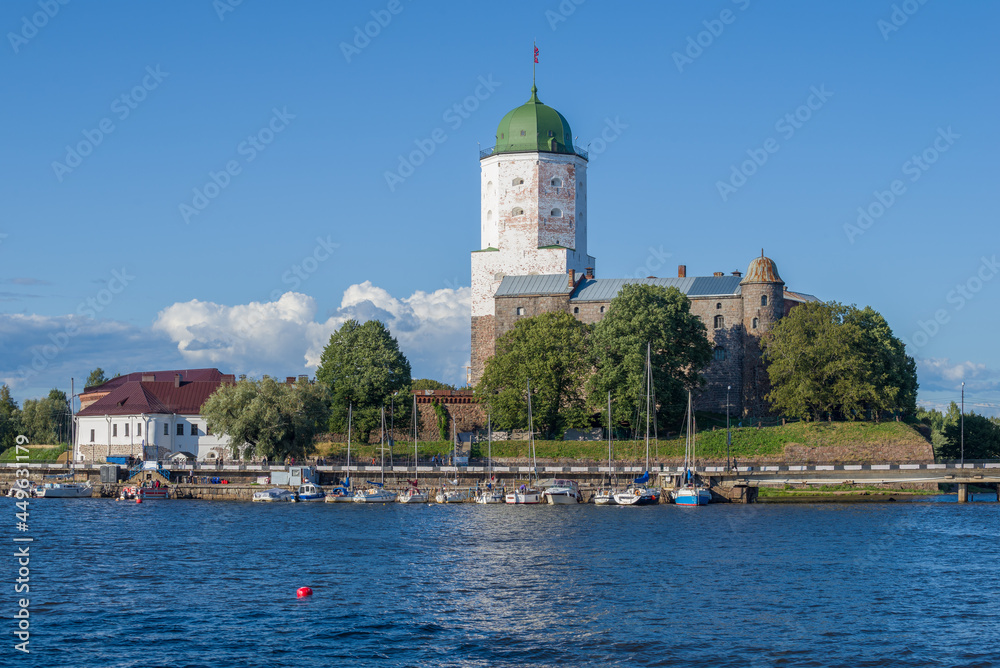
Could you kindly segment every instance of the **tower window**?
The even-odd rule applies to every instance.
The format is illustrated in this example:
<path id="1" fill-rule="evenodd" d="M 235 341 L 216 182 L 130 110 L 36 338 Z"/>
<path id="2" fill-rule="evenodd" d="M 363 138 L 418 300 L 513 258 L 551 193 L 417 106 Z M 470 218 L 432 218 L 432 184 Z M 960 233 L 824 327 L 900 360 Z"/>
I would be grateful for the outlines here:
<path id="1" fill-rule="evenodd" d="M 504 133 L 501 133 L 500 135 L 500 139 L 503 140 L 504 138 Z"/>
<path id="2" fill-rule="evenodd" d="M 493 211 L 489 210 L 486 215 L 486 222 L 491 224 L 492 220 L 492 212 Z"/>
<path id="3" fill-rule="evenodd" d="M 759 319 L 757 318 L 753 318 L 752 323 L 752 329 L 756 330 L 758 327 Z"/>
<path id="4" fill-rule="evenodd" d="M 557 177 L 558 178 L 553 178 L 549 184 L 553 187 L 562 187 L 563 183 L 561 179 Z"/>
<path id="5" fill-rule="evenodd" d="M 767 306 L 768 302 L 768 300 L 767 295 L 762 295 L 761 298 L 761 306 Z"/>
<path id="6" fill-rule="evenodd" d="M 550 216 L 555 218 L 562 217 L 562 213 L 561 209 L 557 208 L 553 208 L 550 213 Z"/>
<path id="7" fill-rule="evenodd" d="M 716 307 L 717 310 L 722 308 L 722 304 L 717 302 Z"/>
<path id="8" fill-rule="evenodd" d="M 552 138 L 553 136 L 554 138 L 554 132 L 551 130 L 549 130 L 548 133 L 548 137 Z"/>
<path id="9" fill-rule="evenodd" d="M 718 315 L 714 317 L 714 329 L 722 329 L 725 327 L 724 320 L 724 316 Z"/>
<path id="10" fill-rule="evenodd" d="M 716 347 L 714 350 L 714 360 L 721 361 L 726 359 L 726 350 L 722 347 Z"/>
<path id="11" fill-rule="evenodd" d="M 513 179 L 512 184 L 514 186 L 523 185 L 524 183 L 524 179 L 522 178 L 517 178 Z"/>
<path id="12" fill-rule="evenodd" d="M 520 136 L 526 136 L 526 132 L 525 130 L 521 130 L 520 132 Z"/>
<path id="13" fill-rule="evenodd" d="M 515 207 L 511 212 L 512 217 L 513 216 L 520 216 L 524 215 L 524 213 L 523 209 L 519 207 Z"/>
<path id="14" fill-rule="evenodd" d="M 525 308 L 523 307 L 517 307 L 516 310 L 516 315 L 521 316 L 525 315 Z"/>

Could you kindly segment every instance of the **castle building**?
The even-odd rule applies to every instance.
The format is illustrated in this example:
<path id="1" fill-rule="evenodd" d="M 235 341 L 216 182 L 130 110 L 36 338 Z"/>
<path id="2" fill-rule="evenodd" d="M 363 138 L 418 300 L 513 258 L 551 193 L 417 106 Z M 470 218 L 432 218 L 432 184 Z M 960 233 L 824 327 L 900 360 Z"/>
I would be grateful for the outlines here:
<path id="1" fill-rule="evenodd" d="M 766 413 L 767 376 L 760 355 L 760 337 L 795 305 L 817 298 L 787 290 L 774 262 L 762 254 L 751 261 L 745 276 L 740 272 L 714 272 L 712 276 L 688 277 L 684 264 L 679 267 L 677 278 L 609 279 L 596 278 L 596 262 L 587 249 L 587 152 L 575 146 L 567 118 L 539 100 L 533 84 L 529 101 L 506 114 L 498 126 L 495 146 L 481 151 L 481 243 L 471 254 L 472 286 L 471 381 L 478 384 L 488 359 L 495 353 L 495 340 L 514 327 L 518 319 L 556 311 L 568 312 L 587 324 L 597 323 L 626 283 L 644 283 L 677 288 L 691 300 L 691 312 L 702 320 L 714 349 L 713 361 L 702 372 L 708 383 L 697 399 L 698 409 L 725 412 L 727 401 L 733 415 Z"/>

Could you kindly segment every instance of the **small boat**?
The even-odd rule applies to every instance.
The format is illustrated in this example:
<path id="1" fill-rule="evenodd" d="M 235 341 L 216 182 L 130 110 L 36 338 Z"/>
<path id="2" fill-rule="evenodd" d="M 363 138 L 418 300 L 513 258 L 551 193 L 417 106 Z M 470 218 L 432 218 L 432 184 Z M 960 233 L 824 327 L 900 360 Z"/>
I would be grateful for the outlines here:
<path id="1" fill-rule="evenodd" d="M 651 361 L 651 345 L 647 342 L 646 379 L 646 413 L 645 417 L 646 427 L 645 439 L 646 455 L 645 470 L 642 476 L 634 479 L 631 485 L 624 490 L 614 492 L 613 497 L 616 505 L 633 506 L 641 506 L 654 505 L 659 502 L 660 495 L 658 491 L 647 486 L 650 479 L 649 470 L 649 436 L 651 401 L 652 387 L 653 383 Z M 651 407 L 655 410 L 655 406 Z"/>
<path id="2" fill-rule="evenodd" d="M 523 484 L 505 495 L 505 503 L 514 505 L 529 504 L 537 504 L 541 502 L 541 492 L 537 489 L 526 484 Z M 529 456 L 533 463 L 533 468 L 535 472 L 535 481 L 537 484 L 537 461 L 535 457 L 534 441 L 533 436 L 533 422 L 530 380 L 527 381 L 527 399 L 529 435 Z"/>
<path id="3" fill-rule="evenodd" d="M 126 486 L 122 488 L 117 500 L 133 500 L 137 499 L 146 500 L 162 500 L 169 499 L 169 488 L 165 486 L 159 487 Z"/>
<path id="4" fill-rule="evenodd" d="M 542 492 L 542 497 L 551 505 L 561 505 L 582 503 L 583 498 L 579 488 L 579 484 L 573 480 L 557 479 Z"/>
<path id="5" fill-rule="evenodd" d="M 353 501 L 357 503 L 390 503 L 396 501 L 396 494 L 384 489 L 381 483 L 376 483 L 368 481 L 371 486 L 367 489 L 359 489 L 353 497 Z"/>
<path id="6" fill-rule="evenodd" d="M 335 486 L 326 492 L 325 501 L 326 503 L 347 502 L 352 502 L 354 494 L 346 483 L 344 484 Z"/>
<path id="7" fill-rule="evenodd" d="M 686 418 L 686 443 L 684 473 L 684 482 L 682 486 L 672 492 L 674 503 L 679 506 L 694 507 L 708 505 L 712 498 L 710 490 L 701 484 L 697 479 L 694 471 L 696 446 L 694 432 L 694 417 L 692 409 L 691 396 L 690 391 Z"/>
<path id="8" fill-rule="evenodd" d="M 467 501 L 469 497 L 469 492 L 465 489 L 456 489 L 450 490 L 443 488 L 437 493 L 435 499 L 437 503 L 461 503 Z"/>
<path id="9" fill-rule="evenodd" d="M 350 470 L 351 441 L 353 404 L 349 401 L 348 431 L 347 454 L 347 477 L 341 484 L 334 487 L 329 490 L 326 495 L 325 502 L 329 503 L 344 502 L 353 502 L 354 492 L 351 485 Z"/>
<path id="10" fill-rule="evenodd" d="M 608 465 L 609 473 L 608 486 L 600 488 L 593 496 L 593 501 L 595 505 L 617 505 L 614 498 L 615 490 L 613 485 L 612 470 L 612 429 L 611 394 L 608 390 Z"/>
<path id="11" fill-rule="evenodd" d="M 488 453 L 487 455 L 489 479 L 486 485 L 486 489 L 480 492 L 476 497 L 476 503 L 481 504 L 497 504 L 504 503 L 504 499 L 505 495 L 502 489 L 494 488 L 495 477 L 493 474 L 492 449 L 492 434 L 491 415 L 488 413 Z"/>
<path id="12" fill-rule="evenodd" d="M 609 488 L 601 488 L 593 495 L 593 501 L 595 505 L 617 505 L 614 496 L 613 490 Z"/>
<path id="13" fill-rule="evenodd" d="M 252 500 L 254 502 L 290 502 L 294 501 L 294 493 L 288 490 L 277 488 L 273 488 L 268 490 L 254 493 Z"/>
<path id="14" fill-rule="evenodd" d="M 93 490 L 92 485 L 88 482 L 86 483 L 45 483 L 36 489 L 36 496 L 39 498 L 88 498 L 92 496 Z"/>
<path id="15" fill-rule="evenodd" d="M 380 482 L 365 481 L 369 484 L 369 489 L 359 489 L 353 497 L 353 501 L 357 503 L 389 503 L 395 501 L 397 495 L 384 489 L 384 453 L 385 435 L 386 427 L 385 423 L 384 406 L 381 412 L 381 478 Z"/>
<path id="16" fill-rule="evenodd" d="M 302 502 L 323 501 L 326 495 L 324 491 L 320 486 L 310 482 L 304 482 L 299 486 L 297 494 L 297 500 Z"/>
<path id="17" fill-rule="evenodd" d="M 27 498 L 34 498 L 37 494 L 37 485 L 33 482 L 29 482 L 27 487 L 22 487 L 15 484 L 8 489 L 6 496 L 12 498 L 16 498 L 20 499 Z"/>
<path id="18" fill-rule="evenodd" d="M 502 489 L 492 488 L 488 488 L 480 492 L 476 499 L 476 503 L 481 504 L 500 504 L 505 502 L 505 494 Z"/>
<path id="19" fill-rule="evenodd" d="M 418 440 L 417 419 L 418 415 L 416 400 L 416 395 L 413 395 L 413 416 L 414 438 L 414 458 L 415 478 L 410 482 L 411 487 L 399 494 L 397 499 L 399 503 L 410 504 L 419 504 L 429 502 L 429 494 L 426 492 L 421 492 L 418 483 L 418 469 L 419 465 L 418 452 Z"/>

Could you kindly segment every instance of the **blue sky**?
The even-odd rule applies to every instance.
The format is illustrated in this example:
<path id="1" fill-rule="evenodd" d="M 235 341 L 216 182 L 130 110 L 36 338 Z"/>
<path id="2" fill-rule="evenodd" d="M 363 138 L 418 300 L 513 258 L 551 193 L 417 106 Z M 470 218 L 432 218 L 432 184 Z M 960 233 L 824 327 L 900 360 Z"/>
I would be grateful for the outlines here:
<path id="1" fill-rule="evenodd" d="M 0 377 L 20 400 L 84 379 L 95 365 L 110 372 L 215 365 L 229 373 L 309 374 L 329 334 L 347 317 L 380 317 L 390 325 L 418 375 L 461 383 L 468 358 L 469 251 L 478 246 L 479 147 L 492 145 L 498 120 L 530 94 L 532 41 L 539 43 L 538 97 L 566 115 L 580 144 L 589 147 L 589 244 L 599 276 L 674 275 L 680 263 L 694 276 L 745 268 L 762 247 L 776 262 L 788 288 L 880 310 L 920 363 L 921 403 L 946 406 L 965 379 L 967 406 L 995 415 L 1000 404 L 1000 352 L 994 344 L 1000 289 L 996 190 L 998 6 L 983 2 L 759 2 L 752 0 L 624 5 L 590 0 L 491 4 L 399 2 L 279 3 L 191 0 L 163 3 L 10 1 L 0 6 L 0 72 L 6 85 L 0 167 Z M 399 163 L 415 155 L 413 173 Z"/>

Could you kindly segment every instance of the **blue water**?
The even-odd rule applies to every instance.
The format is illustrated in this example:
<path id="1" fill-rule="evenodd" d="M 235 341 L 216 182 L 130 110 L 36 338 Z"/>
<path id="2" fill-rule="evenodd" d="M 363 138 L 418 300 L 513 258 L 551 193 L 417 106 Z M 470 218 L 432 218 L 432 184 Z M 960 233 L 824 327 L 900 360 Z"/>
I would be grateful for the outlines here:
<path id="1" fill-rule="evenodd" d="M 265 504 L 173 501 L 136 504 L 97 500 L 39 500 L 31 503 L 31 558 L 31 655 L 14 652 L 12 584 L 3 584 L 0 665 L 149 667 L 156 666 L 651 666 L 696 661 L 698 666 L 1000 666 L 1000 506 L 994 503 L 903 502 L 894 504 L 720 505 L 701 508 L 647 507 L 370 506 L 351 504 Z M 15 532 L 12 503 L 5 501 L 7 545 Z M 313 598 L 295 599 L 300 585 L 314 588 Z M 9 583 L 15 578 L 13 559 L 3 558 Z"/>

